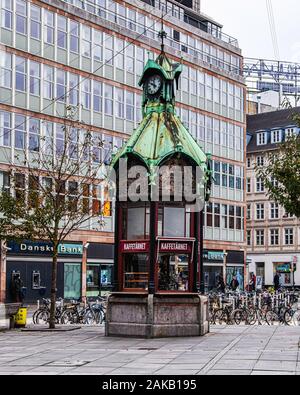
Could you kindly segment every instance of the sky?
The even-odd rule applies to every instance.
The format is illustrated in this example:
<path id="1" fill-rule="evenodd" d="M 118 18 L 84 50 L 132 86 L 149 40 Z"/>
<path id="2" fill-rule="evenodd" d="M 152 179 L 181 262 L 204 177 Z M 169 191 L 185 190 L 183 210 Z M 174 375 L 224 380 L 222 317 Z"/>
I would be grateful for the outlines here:
<path id="1" fill-rule="evenodd" d="M 232 36 L 238 39 L 240 48 L 241 48 L 245 57 L 268 59 L 275 59 L 274 51 L 271 36 L 266 4 L 266 0 L 201 0 L 201 11 L 214 19 L 223 25 L 223 32 Z M 300 31 L 299 26 L 300 4 L 299 0 L 272 0 L 276 28 L 280 55 L 280 60 L 285 61 L 300 62 Z"/>

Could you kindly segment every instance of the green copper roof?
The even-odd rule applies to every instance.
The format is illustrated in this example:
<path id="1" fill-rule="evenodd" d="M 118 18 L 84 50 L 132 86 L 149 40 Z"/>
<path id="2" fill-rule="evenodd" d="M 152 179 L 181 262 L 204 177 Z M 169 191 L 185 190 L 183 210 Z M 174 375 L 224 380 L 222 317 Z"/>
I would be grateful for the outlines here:
<path id="1" fill-rule="evenodd" d="M 193 161 L 195 165 L 201 167 L 205 175 L 205 181 L 209 191 L 211 178 L 211 172 L 209 169 L 209 162 L 210 156 L 205 154 L 201 148 L 182 123 L 175 111 L 175 93 L 174 82 L 178 82 L 179 77 L 182 71 L 182 65 L 178 63 L 172 63 L 162 50 L 156 61 L 148 60 L 141 78 L 139 84 L 144 86 L 143 113 L 144 118 L 138 127 L 126 143 L 113 158 L 111 166 L 116 167 L 118 162 L 122 157 L 126 157 L 130 154 L 139 158 L 146 165 L 151 175 L 153 166 L 159 166 L 163 164 L 164 160 L 180 153 Z M 151 98 L 146 92 L 147 78 L 154 74 L 160 74 L 164 81 L 163 87 L 159 96 Z"/>
<path id="2" fill-rule="evenodd" d="M 130 153 L 138 156 L 145 164 L 149 169 L 151 165 L 158 166 L 168 157 L 178 153 L 184 154 L 194 161 L 196 165 L 201 166 L 206 170 L 207 157 L 200 147 L 183 125 L 177 115 L 170 111 L 156 111 L 153 109 L 143 120 L 138 128 L 123 147 L 113 159 L 112 166 L 115 166 L 119 159 Z"/>

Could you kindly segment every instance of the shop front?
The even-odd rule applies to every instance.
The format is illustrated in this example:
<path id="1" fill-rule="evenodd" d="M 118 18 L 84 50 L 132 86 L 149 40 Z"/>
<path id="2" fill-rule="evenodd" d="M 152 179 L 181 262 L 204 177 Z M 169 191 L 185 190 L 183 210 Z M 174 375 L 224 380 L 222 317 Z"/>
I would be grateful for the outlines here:
<path id="1" fill-rule="evenodd" d="M 91 297 L 104 296 L 109 292 L 111 292 L 113 287 L 113 263 L 114 255 L 113 244 L 90 243 L 87 252 L 87 261 L 86 284 L 86 289 L 87 297 Z"/>
<path id="2" fill-rule="evenodd" d="M 203 255 L 204 267 L 205 289 L 206 292 L 209 292 L 217 288 L 218 281 L 220 276 L 224 279 L 226 285 L 230 286 L 233 277 L 236 277 L 239 283 L 239 287 L 242 291 L 245 286 L 244 275 L 245 271 L 244 258 L 244 252 L 236 251 L 221 251 L 215 250 L 211 251 L 207 250 L 204 250 Z"/>
<path id="3" fill-rule="evenodd" d="M 283 287 L 290 287 L 294 286 L 295 281 L 294 277 L 295 275 L 292 262 L 284 262 L 286 263 L 281 262 L 277 262 L 273 264 L 274 269 L 273 272 L 275 277 L 276 272 L 278 272 L 280 279 L 280 285 Z"/>
<path id="4" fill-rule="evenodd" d="M 21 278 L 21 283 L 23 288 L 24 302 L 29 303 L 36 302 L 38 299 L 50 297 L 51 284 L 52 252 L 52 243 L 24 241 L 19 243 L 15 242 L 8 243 L 6 274 L 6 302 L 12 302 L 16 300 L 15 288 L 14 285 L 17 278 Z M 57 297 L 62 297 L 68 299 L 81 299 L 82 262 L 83 248 L 82 243 L 62 243 L 59 247 L 57 282 Z"/>

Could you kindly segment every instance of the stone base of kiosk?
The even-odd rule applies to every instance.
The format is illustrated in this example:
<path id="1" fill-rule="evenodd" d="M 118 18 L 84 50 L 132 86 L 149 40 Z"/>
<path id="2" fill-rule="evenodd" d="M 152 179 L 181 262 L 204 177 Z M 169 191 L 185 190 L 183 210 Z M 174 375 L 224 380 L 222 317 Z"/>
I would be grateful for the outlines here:
<path id="1" fill-rule="evenodd" d="M 196 294 L 161 294 L 151 295 L 132 293 L 113 293 L 109 298 L 106 317 L 106 336 L 130 337 L 153 338 L 203 336 L 209 332 L 209 322 L 208 301 L 207 297 Z"/>

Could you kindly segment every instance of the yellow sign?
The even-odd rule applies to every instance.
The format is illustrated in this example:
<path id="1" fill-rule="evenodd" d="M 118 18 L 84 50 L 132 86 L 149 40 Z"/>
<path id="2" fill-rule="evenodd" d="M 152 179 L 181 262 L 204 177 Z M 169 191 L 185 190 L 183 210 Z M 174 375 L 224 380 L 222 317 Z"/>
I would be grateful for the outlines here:
<path id="1" fill-rule="evenodd" d="M 103 206 L 103 210 L 102 212 L 104 217 L 111 217 L 112 213 L 111 215 L 111 203 L 112 202 L 108 201 L 106 202 L 105 202 Z"/>

